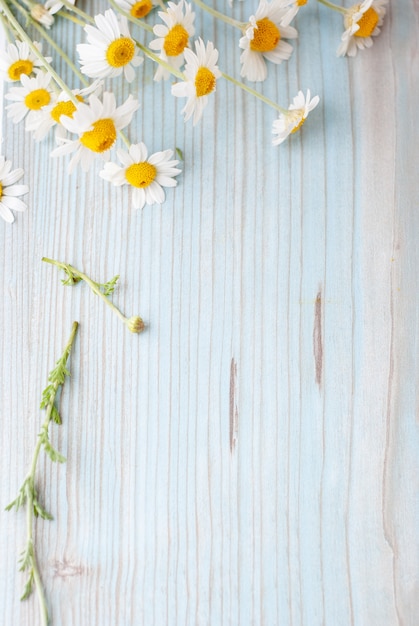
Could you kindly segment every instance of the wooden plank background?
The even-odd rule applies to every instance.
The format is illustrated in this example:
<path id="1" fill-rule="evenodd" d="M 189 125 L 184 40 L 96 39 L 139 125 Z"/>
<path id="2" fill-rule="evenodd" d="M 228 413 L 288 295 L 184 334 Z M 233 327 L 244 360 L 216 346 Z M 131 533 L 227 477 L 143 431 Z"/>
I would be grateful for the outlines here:
<path id="1" fill-rule="evenodd" d="M 63 467 L 40 459 L 39 485 L 55 521 L 36 523 L 38 555 L 54 626 L 67 626 L 276 626 L 416 626 L 419 622 L 418 478 L 419 470 L 418 394 L 419 216 L 418 167 L 419 157 L 418 0 L 393 1 L 375 46 L 352 59 L 335 58 L 342 29 L 342 17 L 311 0 L 295 21 L 300 34 L 290 63 L 270 68 L 263 92 L 286 107 L 298 90 L 309 88 L 322 99 L 300 133 L 278 148 L 271 147 L 272 109 L 221 80 L 199 126 L 185 125 L 167 83 L 153 84 L 153 63 L 145 61 L 130 89 L 119 80 L 108 84 L 122 100 L 131 91 L 142 104 L 128 132 L 132 141 L 144 140 L 151 151 L 179 147 L 185 155 L 177 189 L 168 190 L 166 204 L 132 211 L 127 193 L 99 179 L 96 172 L 66 174 L 67 159 L 49 159 L 53 138 L 35 144 L 23 128 L 3 119 L 3 154 L 25 169 L 29 208 L 11 225 L 1 222 L 1 401 L 0 503 L 5 506 L 14 496 L 26 472 L 42 419 L 38 406 L 48 372 L 61 352 L 75 318 L 81 323 L 70 364 L 72 376 L 61 397 L 62 427 L 53 429 L 52 440 L 69 459 Z M 23 626 L 38 624 L 36 598 L 20 604 L 19 597 L 24 580 L 15 561 L 25 539 L 24 512 L 0 513 L 0 623 Z M 122 277 L 113 299 L 126 314 L 141 314 L 148 325 L 145 333 L 134 337 L 86 286 L 63 287 L 57 270 L 40 262 L 43 255 L 69 262 L 102 282 L 118 272 Z M 236 32 L 197 10 L 196 31 L 219 47 L 221 68 L 238 77 L 240 52 Z M 51 32 L 71 55 L 83 34 L 59 19 Z M 229 3 L 217 0 L 216 8 L 245 21 L 255 9 L 255 2 Z M 107 2 L 78 3 L 104 10 Z"/>

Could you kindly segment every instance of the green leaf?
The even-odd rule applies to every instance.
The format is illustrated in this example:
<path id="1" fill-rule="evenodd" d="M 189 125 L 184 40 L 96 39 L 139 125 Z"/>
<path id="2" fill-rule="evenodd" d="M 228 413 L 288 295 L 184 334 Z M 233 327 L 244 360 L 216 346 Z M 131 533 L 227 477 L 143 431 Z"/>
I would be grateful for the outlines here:
<path id="1" fill-rule="evenodd" d="M 25 548 L 22 552 L 19 558 L 19 565 L 20 563 L 19 571 L 24 571 L 33 565 L 34 554 L 33 543 L 30 539 Z"/>
<path id="2" fill-rule="evenodd" d="M 114 290 L 117 282 L 119 279 L 119 275 L 115 275 L 111 280 L 106 283 L 105 282 L 102 286 L 104 290 L 104 295 L 107 296 L 113 293 Z"/>
<path id="3" fill-rule="evenodd" d="M 60 415 L 59 412 L 55 406 L 54 404 L 52 407 L 51 413 L 51 417 L 54 422 L 59 425 L 63 424 L 62 423 L 62 420 Z"/>
<path id="4" fill-rule="evenodd" d="M 53 447 L 49 441 L 44 441 L 43 443 L 45 452 L 53 462 L 65 463 L 66 462 L 66 458 Z"/>
<path id="5" fill-rule="evenodd" d="M 34 571 L 32 567 L 28 579 L 26 583 L 21 597 L 21 601 L 23 601 L 27 599 L 31 595 L 33 591 L 34 581 Z"/>

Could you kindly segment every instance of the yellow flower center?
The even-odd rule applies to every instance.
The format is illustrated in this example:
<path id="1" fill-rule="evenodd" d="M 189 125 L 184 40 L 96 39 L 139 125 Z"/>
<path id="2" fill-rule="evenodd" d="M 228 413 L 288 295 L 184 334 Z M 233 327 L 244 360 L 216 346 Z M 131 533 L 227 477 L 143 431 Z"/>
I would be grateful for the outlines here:
<path id="1" fill-rule="evenodd" d="M 130 10 L 131 15 L 136 18 L 142 18 L 146 16 L 152 10 L 153 6 L 151 0 L 140 0 L 133 5 Z"/>
<path id="2" fill-rule="evenodd" d="M 126 179 L 129 184 L 135 187 L 140 188 L 144 188 L 149 186 L 153 182 L 156 177 L 157 173 L 156 167 L 146 161 L 142 162 L 133 164 L 126 169 L 125 174 Z"/>
<path id="3" fill-rule="evenodd" d="M 359 28 L 354 34 L 355 36 L 360 37 L 369 37 L 375 29 L 378 23 L 379 19 L 377 12 L 373 8 L 369 8 L 362 16 L 357 23 Z"/>
<path id="4" fill-rule="evenodd" d="M 8 75 L 11 80 L 15 81 L 20 80 L 21 73 L 22 74 L 30 75 L 33 69 L 33 62 L 29 60 L 19 60 L 10 65 L 8 69 Z"/>
<path id="5" fill-rule="evenodd" d="M 306 4 L 307 2 L 307 0 L 296 0 L 297 7 L 298 6 L 302 6 Z"/>
<path id="6" fill-rule="evenodd" d="M 274 50 L 281 38 L 280 32 L 276 25 L 272 21 L 267 18 L 263 18 L 262 20 L 258 20 L 256 23 L 257 28 L 254 29 L 253 38 L 250 43 L 250 49 L 262 53 Z"/>
<path id="7" fill-rule="evenodd" d="M 301 128 L 304 123 L 306 118 L 302 117 L 298 124 L 292 129 L 291 134 L 296 132 Z"/>
<path id="8" fill-rule="evenodd" d="M 37 89 L 27 94 L 24 101 L 27 108 L 31 110 L 38 110 L 49 103 L 51 98 L 50 94 L 47 90 L 43 89 Z"/>
<path id="9" fill-rule="evenodd" d="M 164 46 L 163 46 L 167 56 L 177 56 L 183 52 L 188 43 L 189 35 L 185 28 L 181 24 L 177 24 L 169 31 L 164 40 Z"/>
<path id="10" fill-rule="evenodd" d="M 52 109 L 50 113 L 55 122 L 60 123 L 60 118 L 62 114 L 71 118 L 72 118 L 75 111 L 76 107 L 72 101 L 59 101 Z M 83 102 L 83 98 L 76 94 L 76 99 Z"/>
<path id="11" fill-rule="evenodd" d="M 216 83 L 216 79 L 214 75 L 208 68 L 204 67 L 200 67 L 197 72 L 195 78 L 195 82 L 196 96 L 199 97 L 207 95 L 212 92 L 215 88 Z"/>
<path id="12" fill-rule="evenodd" d="M 132 59 L 135 53 L 135 44 L 129 37 L 120 37 L 112 42 L 109 46 L 106 53 L 106 58 L 110 66 L 117 68 L 127 65 Z"/>
<path id="13" fill-rule="evenodd" d="M 0 184 L 0 199 L 2 198 L 3 194 L 3 187 L 1 183 Z"/>
<path id="14" fill-rule="evenodd" d="M 116 139 L 117 135 L 116 129 L 113 120 L 109 118 L 104 118 L 93 123 L 93 129 L 82 134 L 79 141 L 87 148 L 95 152 L 100 153 L 104 152 L 112 147 Z"/>

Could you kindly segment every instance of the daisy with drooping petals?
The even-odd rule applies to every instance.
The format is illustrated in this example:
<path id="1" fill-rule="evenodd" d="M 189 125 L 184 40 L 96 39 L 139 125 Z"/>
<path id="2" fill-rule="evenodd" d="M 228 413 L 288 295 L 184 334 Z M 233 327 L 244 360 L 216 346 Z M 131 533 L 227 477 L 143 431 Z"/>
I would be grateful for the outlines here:
<path id="1" fill-rule="evenodd" d="M 29 76 L 42 68 L 42 63 L 34 53 L 30 49 L 28 43 L 16 40 L 14 44 L 8 44 L 5 51 L 0 55 L 0 77 L 7 82 L 12 82 L 19 81 L 22 74 Z M 41 52 L 43 46 L 39 43 L 33 41 L 33 45 Z M 51 62 L 51 57 L 45 57 L 48 62 Z"/>
<path id="2" fill-rule="evenodd" d="M 124 11 L 130 14 L 132 17 L 140 19 L 148 15 L 153 8 L 152 0 L 115 0 L 116 4 Z"/>
<path id="3" fill-rule="evenodd" d="M 352 57 L 357 54 L 357 50 L 371 47 L 373 43 L 372 37 L 376 36 L 381 32 L 380 30 L 386 11 L 387 0 L 364 0 L 362 3 L 354 5 L 345 11 L 344 20 L 345 31 L 341 37 L 342 41 L 337 50 L 337 55 L 342 56 L 347 55 Z"/>
<path id="4" fill-rule="evenodd" d="M 148 157 L 146 145 L 142 143 L 130 145 L 128 154 L 125 150 L 118 150 L 117 154 L 122 166 L 109 162 L 105 164 L 104 168 L 98 175 L 117 186 L 128 184 L 133 188 L 132 198 L 134 209 L 142 209 L 145 204 L 162 204 L 165 199 L 165 193 L 162 187 L 173 187 L 177 185 L 177 181 L 172 178 L 182 172 L 177 167 L 179 160 L 172 160 L 173 150 L 158 152 Z"/>
<path id="5" fill-rule="evenodd" d="M 29 190 L 28 185 L 14 184 L 23 177 L 24 171 L 21 167 L 11 171 L 12 162 L 8 160 L 5 160 L 4 156 L 0 156 L 0 215 L 6 222 L 11 223 L 15 220 L 11 210 L 18 211 L 24 211 L 26 207 L 25 203 L 17 197 L 27 193 Z"/>
<path id="6" fill-rule="evenodd" d="M 282 26 L 288 26 L 295 17 L 302 6 L 306 5 L 308 0 L 289 0 L 282 5 L 287 7 L 283 17 L 281 21 Z"/>
<path id="7" fill-rule="evenodd" d="M 54 17 L 46 7 L 42 4 L 37 3 L 32 5 L 30 10 L 30 14 L 33 20 L 34 20 L 48 29 L 51 27 L 54 22 Z"/>
<path id="8" fill-rule="evenodd" d="M 165 25 L 159 24 L 154 26 L 153 31 L 158 38 L 151 41 L 149 47 L 153 50 L 160 52 L 160 58 L 177 70 L 184 64 L 184 50 L 188 45 L 190 37 L 194 35 L 195 29 L 193 25 L 195 14 L 192 10 L 191 5 L 182 0 L 178 4 L 169 1 L 167 10 L 158 12 L 159 17 L 165 22 Z M 155 75 L 154 80 L 158 81 L 169 78 L 171 72 L 159 65 Z"/>
<path id="9" fill-rule="evenodd" d="M 144 60 L 137 54 L 136 45 L 129 32 L 127 19 L 121 15 L 119 20 L 113 9 L 109 9 L 103 14 L 96 15 L 94 19 L 97 27 L 86 25 L 84 29 L 88 36 L 88 44 L 77 44 L 77 50 L 80 56 L 81 70 L 86 76 L 101 78 L 118 76 L 123 72 L 127 81 L 131 83 L 135 76 L 134 67 L 138 67 Z"/>
<path id="10" fill-rule="evenodd" d="M 251 81 L 264 81 L 267 76 L 266 59 L 276 64 L 289 59 L 293 49 L 291 45 L 282 39 L 295 39 L 299 35 L 293 27 L 283 25 L 282 21 L 287 10 L 284 6 L 283 0 L 273 0 L 269 2 L 261 0 L 256 13 L 250 17 L 243 36 L 239 42 L 239 46 L 243 49 L 240 58 L 242 64 L 241 75 Z"/>
<path id="11" fill-rule="evenodd" d="M 61 145 L 52 151 L 51 156 L 59 156 L 70 153 L 75 152 L 69 164 L 69 172 L 71 173 L 76 165 L 80 162 L 83 170 L 88 171 L 94 159 L 98 154 L 106 162 L 109 158 L 109 150 L 115 144 L 118 132 L 127 126 L 131 121 L 133 115 L 139 106 L 139 102 L 130 95 L 123 105 L 116 107 L 115 94 L 104 91 L 102 103 L 96 95 L 89 96 L 88 103 L 81 103 L 71 117 L 62 114 L 59 122 L 71 133 L 79 135 L 76 140 L 65 139 L 61 140 Z"/>
<path id="12" fill-rule="evenodd" d="M 14 87 L 5 95 L 5 99 L 13 101 L 12 104 L 7 105 L 8 117 L 12 119 L 14 123 L 18 123 L 26 117 L 30 122 L 41 108 L 46 106 L 52 102 L 55 97 L 50 87 L 51 74 L 40 71 L 33 77 L 29 77 L 25 74 L 21 74 L 21 87 Z"/>
<path id="13" fill-rule="evenodd" d="M 319 101 L 319 96 L 316 96 L 311 99 L 311 94 L 309 88 L 305 97 L 302 91 L 298 92 L 297 96 L 294 97 L 293 102 L 289 107 L 288 112 L 280 113 L 279 118 L 273 122 L 272 133 L 277 136 L 272 141 L 273 145 L 279 145 L 291 134 L 299 130 L 304 123 L 308 115 L 317 105 Z"/>
<path id="14" fill-rule="evenodd" d="M 208 95 L 216 90 L 216 80 L 222 75 L 216 64 L 218 59 L 218 50 L 214 46 L 212 42 L 207 42 L 206 46 L 200 37 L 195 43 L 196 55 L 190 48 L 185 48 L 184 52 L 186 63 L 184 74 L 187 80 L 173 85 L 171 91 L 175 97 L 187 97 L 187 102 L 181 113 L 185 113 L 185 123 L 193 114 L 193 126 L 197 123 L 201 117 L 208 100 Z"/>
<path id="15" fill-rule="evenodd" d="M 52 15 L 53 15 L 63 8 L 65 5 L 61 2 L 58 0 L 46 0 L 45 5 L 44 5 L 46 10 Z M 75 4 L 75 0 L 68 0 L 69 3 L 73 5 Z"/>
<path id="16" fill-rule="evenodd" d="M 76 105 L 69 99 L 69 95 L 63 91 L 52 103 L 42 108 L 37 114 L 32 116 L 31 120 L 26 121 L 25 130 L 33 132 L 34 140 L 40 141 L 47 135 L 50 129 L 56 126 L 56 131 L 55 136 L 58 141 L 67 135 L 64 127 L 61 123 L 61 116 L 64 115 L 72 118 L 76 109 Z M 71 91 L 79 102 L 84 102 L 85 98 L 91 94 L 99 96 L 102 90 L 103 81 L 97 79 L 90 85 L 83 89 L 75 89 Z"/>

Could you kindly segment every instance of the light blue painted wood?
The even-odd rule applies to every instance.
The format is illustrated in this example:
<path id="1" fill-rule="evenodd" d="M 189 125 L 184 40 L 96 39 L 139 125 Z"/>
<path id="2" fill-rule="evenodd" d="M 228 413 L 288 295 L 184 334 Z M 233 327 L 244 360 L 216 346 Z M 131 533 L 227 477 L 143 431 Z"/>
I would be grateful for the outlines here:
<path id="1" fill-rule="evenodd" d="M 64 160 L 50 160 L 52 140 L 35 145 L 22 128 L 5 121 L 3 152 L 26 171 L 29 210 L 12 225 L 0 224 L 4 256 L 0 310 L 2 335 L 1 384 L 2 409 L 1 502 L 8 503 L 24 476 L 42 418 L 37 405 L 48 372 L 61 350 L 74 318 L 80 321 L 80 332 L 71 357 L 72 378 L 62 394 L 63 426 L 51 436 L 69 460 L 62 468 L 40 463 L 40 484 L 55 521 L 36 523 L 36 545 L 54 625 L 67 626 L 254 625 L 415 626 L 418 613 L 418 440 L 417 415 L 418 203 L 417 168 L 419 142 L 415 104 L 419 95 L 417 47 L 418 6 L 408 1 L 391 4 L 382 32 L 371 49 L 350 60 L 334 57 L 342 28 L 341 17 L 312 2 L 296 18 L 300 36 L 289 63 L 271 70 L 262 92 L 286 107 L 299 88 L 321 94 L 321 102 L 299 134 L 277 149 L 270 146 L 273 114 L 266 106 L 221 80 L 199 126 L 184 124 L 168 83 L 154 84 L 152 64 L 145 62 L 132 89 L 142 104 L 128 132 L 132 141 L 144 140 L 151 152 L 177 146 L 184 152 L 183 173 L 163 206 L 132 212 L 125 190 L 113 188 L 92 173 L 67 175 Z M 37 623 L 36 601 L 18 602 L 23 576 L 17 571 L 16 555 L 25 538 L 23 513 L 1 514 L 0 622 L 24 625 Z M 84 285 L 64 289 L 54 268 L 39 262 L 43 255 L 66 260 L 100 280 L 122 275 L 113 300 L 127 314 L 141 313 L 147 323 L 146 333 L 134 338 Z M 231 29 L 198 12 L 196 32 L 215 39 L 223 69 L 238 76 L 240 51 Z M 72 52 L 79 35 L 59 21 L 51 32 Z M 255 7 L 248 0 L 239 4 L 217 3 L 217 8 L 245 20 Z M 131 90 L 117 81 L 112 84 L 122 101 Z"/>

